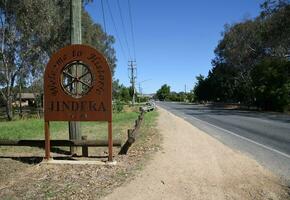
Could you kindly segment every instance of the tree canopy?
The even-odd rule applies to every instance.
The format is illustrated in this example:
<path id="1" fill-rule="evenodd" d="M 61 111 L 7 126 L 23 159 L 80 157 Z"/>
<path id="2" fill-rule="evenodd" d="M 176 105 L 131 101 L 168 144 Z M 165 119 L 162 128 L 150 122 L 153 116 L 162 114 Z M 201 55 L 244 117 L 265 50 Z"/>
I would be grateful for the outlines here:
<path id="1" fill-rule="evenodd" d="M 165 84 L 163 85 L 162 85 L 160 89 L 156 92 L 156 96 L 159 100 L 163 101 L 166 100 L 170 93 L 170 86 L 166 84 Z"/>
<path id="2" fill-rule="evenodd" d="M 248 19 L 241 22 L 230 25 L 226 25 L 221 38 L 215 50 L 215 57 L 212 62 L 213 66 L 206 77 L 199 76 L 194 90 L 197 100 L 232 102 L 240 102 L 250 105 L 255 105 L 263 109 L 284 110 L 289 107 L 290 91 L 288 86 L 290 79 L 289 69 L 290 39 L 290 4 L 289 0 L 266 0 L 261 6 L 261 13 L 256 19 Z"/>
<path id="3" fill-rule="evenodd" d="M 38 84 L 42 85 L 42 76 L 47 62 L 50 56 L 60 48 L 70 44 L 70 0 L 40 0 L 36 1 L 32 0 L 0 0 L 0 43 L 1 47 L 0 52 L 0 88 L 1 96 L 5 103 L 6 107 L 7 119 L 12 120 L 12 105 L 13 97 L 18 91 L 15 86 L 21 84 L 28 86 Z M 116 66 L 116 60 L 115 51 L 113 47 L 114 40 L 113 36 L 108 35 L 104 32 L 99 24 L 94 23 L 88 13 L 82 8 L 82 36 L 83 44 L 88 44 L 96 48 L 106 56 L 113 73 Z M 42 86 L 36 87 L 42 90 Z"/>

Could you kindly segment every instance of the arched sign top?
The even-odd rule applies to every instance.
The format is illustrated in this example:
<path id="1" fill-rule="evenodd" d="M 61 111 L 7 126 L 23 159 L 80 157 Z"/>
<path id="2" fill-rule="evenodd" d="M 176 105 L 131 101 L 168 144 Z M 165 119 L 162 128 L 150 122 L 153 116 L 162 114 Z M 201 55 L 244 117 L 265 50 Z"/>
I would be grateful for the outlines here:
<path id="1" fill-rule="evenodd" d="M 52 56 L 46 67 L 44 77 L 44 105 L 45 121 L 112 121 L 112 77 L 110 68 L 104 56 L 95 49 L 89 46 L 76 44 L 65 47 L 61 49 Z"/>

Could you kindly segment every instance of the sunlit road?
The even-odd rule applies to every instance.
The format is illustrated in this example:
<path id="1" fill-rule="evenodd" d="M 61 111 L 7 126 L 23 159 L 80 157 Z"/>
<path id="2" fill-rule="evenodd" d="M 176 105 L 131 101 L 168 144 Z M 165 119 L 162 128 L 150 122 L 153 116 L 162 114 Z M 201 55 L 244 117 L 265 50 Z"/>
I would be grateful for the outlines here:
<path id="1" fill-rule="evenodd" d="M 157 105 L 183 118 L 189 122 L 232 148 L 240 151 L 254 158 L 264 166 L 283 178 L 290 184 L 290 116 L 284 114 L 255 112 L 251 111 L 229 110 L 221 108 L 216 108 L 200 105 L 166 102 L 157 102 Z"/>

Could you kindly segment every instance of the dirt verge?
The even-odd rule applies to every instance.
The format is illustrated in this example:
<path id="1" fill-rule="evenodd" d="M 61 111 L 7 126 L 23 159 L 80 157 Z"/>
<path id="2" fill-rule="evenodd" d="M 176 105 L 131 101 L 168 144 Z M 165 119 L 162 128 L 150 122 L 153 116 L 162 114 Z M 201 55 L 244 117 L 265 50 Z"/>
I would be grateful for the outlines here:
<path id="1" fill-rule="evenodd" d="M 128 200 L 132 199 L 137 200 L 157 200 L 206 199 L 212 199 L 216 200 L 223 199 L 259 199 L 263 200 L 290 199 L 289 193 L 289 189 L 281 184 L 280 180 L 254 160 L 237 151 L 231 149 L 185 121 L 160 108 L 160 115 L 158 123 L 159 130 L 164 139 L 162 147 L 163 150 L 157 153 L 152 160 L 136 178 L 128 184 L 116 189 L 113 193 L 104 198 L 105 200 L 124 199 Z"/>

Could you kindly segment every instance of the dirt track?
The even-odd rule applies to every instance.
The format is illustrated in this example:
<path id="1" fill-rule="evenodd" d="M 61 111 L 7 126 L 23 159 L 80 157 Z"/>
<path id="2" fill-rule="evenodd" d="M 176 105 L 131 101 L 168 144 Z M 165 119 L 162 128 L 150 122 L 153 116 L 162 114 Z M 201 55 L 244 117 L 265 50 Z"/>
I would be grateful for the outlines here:
<path id="1" fill-rule="evenodd" d="M 289 199 L 289 191 L 286 187 L 281 185 L 279 179 L 266 170 L 254 160 L 240 153 L 229 148 L 183 120 L 162 109 L 159 109 L 160 115 L 158 125 L 160 131 L 164 138 L 161 151 L 157 153 L 154 157 L 141 173 L 131 182 L 118 188 L 111 194 L 103 199 L 108 200 L 118 199 L 134 200 L 148 199 L 153 200 L 208 199 Z"/>

